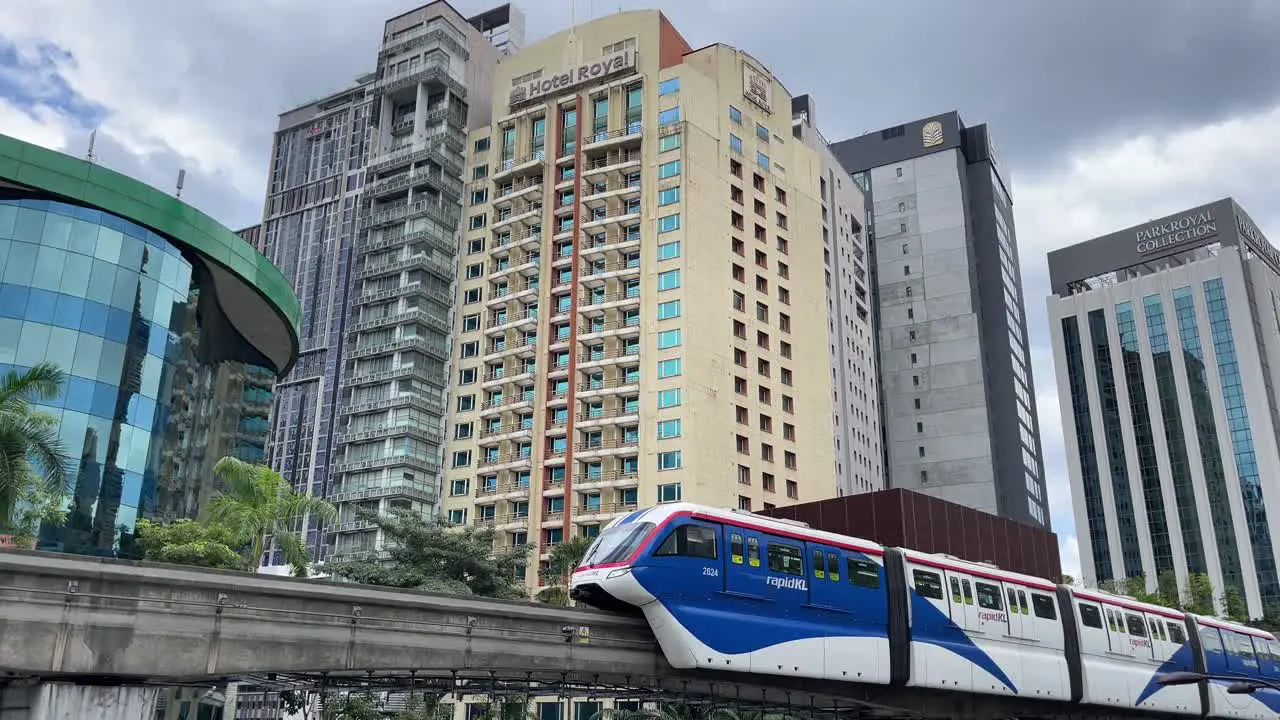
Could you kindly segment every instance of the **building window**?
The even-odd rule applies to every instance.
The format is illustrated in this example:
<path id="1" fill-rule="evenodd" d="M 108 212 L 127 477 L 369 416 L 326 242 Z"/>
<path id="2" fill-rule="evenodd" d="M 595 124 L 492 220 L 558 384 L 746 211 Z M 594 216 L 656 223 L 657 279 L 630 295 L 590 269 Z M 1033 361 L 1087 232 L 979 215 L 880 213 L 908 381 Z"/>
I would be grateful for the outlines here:
<path id="1" fill-rule="evenodd" d="M 762 152 L 758 151 L 756 160 L 758 165 L 764 169 L 768 171 L 770 161 L 768 156 Z"/>
<path id="2" fill-rule="evenodd" d="M 730 136 L 730 147 L 733 152 L 740 154 L 743 152 L 742 141 L 739 137 L 731 133 Z"/>
<path id="3" fill-rule="evenodd" d="M 677 159 L 659 165 L 658 170 L 659 179 L 664 179 L 677 176 L 681 174 L 681 161 Z"/>
<path id="4" fill-rule="evenodd" d="M 658 453 L 657 459 L 658 471 L 666 471 L 678 469 L 682 468 L 682 459 L 681 450 Z"/>
<path id="5" fill-rule="evenodd" d="M 663 291 L 680 288 L 681 284 L 680 269 L 663 272 L 658 275 L 658 290 Z"/>
<path id="6" fill-rule="evenodd" d="M 680 317 L 681 313 L 681 300 L 670 301 L 659 303 L 657 311 L 658 316 L 658 320 L 665 320 Z"/>
<path id="7" fill-rule="evenodd" d="M 680 77 L 675 77 L 664 80 L 659 83 L 658 92 L 659 97 L 677 93 L 680 87 Z"/>
<path id="8" fill-rule="evenodd" d="M 658 202 L 659 206 L 663 206 L 673 204 L 679 202 L 680 198 L 680 186 L 669 188 L 660 191 L 658 195 Z"/>
<path id="9" fill-rule="evenodd" d="M 680 111 L 679 107 L 674 107 L 659 112 L 658 119 L 659 125 L 666 125 L 680 121 Z"/>
<path id="10" fill-rule="evenodd" d="M 658 392 L 658 407 L 662 409 L 680 406 L 682 402 L 682 393 L 680 388 L 665 389 Z"/>
<path id="11" fill-rule="evenodd" d="M 657 424 L 657 435 L 658 439 L 668 439 L 680 437 L 682 433 L 681 419 L 675 419 L 660 421 Z"/>
<path id="12" fill-rule="evenodd" d="M 658 376 L 660 379 L 678 376 L 681 374 L 682 370 L 681 358 L 673 358 L 660 361 L 658 364 Z"/>
<path id="13" fill-rule="evenodd" d="M 667 349 L 680 346 L 682 343 L 681 329 L 677 328 L 675 329 L 663 331 L 658 334 L 657 341 L 658 349 Z"/>
<path id="14" fill-rule="evenodd" d="M 681 134 L 674 132 L 666 135 L 660 136 L 658 149 L 659 153 L 675 150 L 681 148 Z"/>
<path id="15" fill-rule="evenodd" d="M 664 216 L 658 218 L 658 232 L 663 233 L 670 232 L 679 229 L 680 225 L 680 213 Z"/>
<path id="16" fill-rule="evenodd" d="M 736 124 L 742 125 L 742 116 L 741 111 L 734 106 L 730 105 L 728 109 L 729 119 Z"/>
<path id="17" fill-rule="evenodd" d="M 486 224 L 487 217 L 485 213 L 482 213 L 477 215 L 471 216 L 469 221 L 470 229 L 474 230 L 483 228 Z"/>
<path id="18" fill-rule="evenodd" d="M 657 499 L 659 503 L 666 503 L 679 502 L 681 499 L 681 487 L 679 483 L 673 483 L 669 484 L 662 484 L 657 486 Z"/>
<path id="19" fill-rule="evenodd" d="M 460 451 L 455 451 L 452 456 L 452 467 L 456 468 L 469 466 L 471 463 L 471 450 L 462 450 Z"/>
<path id="20" fill-rule="evenodd" d="M 681 249 L 679 240 L 674 242 L 663 243 L 658 246 L 658 258 L 660 261 L 673 259 L 679 257 Z"/>

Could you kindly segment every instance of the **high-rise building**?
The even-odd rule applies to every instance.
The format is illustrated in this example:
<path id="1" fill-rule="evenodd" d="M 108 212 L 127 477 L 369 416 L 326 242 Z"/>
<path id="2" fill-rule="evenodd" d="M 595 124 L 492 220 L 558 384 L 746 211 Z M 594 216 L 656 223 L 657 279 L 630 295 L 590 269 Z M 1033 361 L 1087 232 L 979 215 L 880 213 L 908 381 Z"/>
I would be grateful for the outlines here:
<path id="1" fill-rule="evenodd" d="M 1150 587 L 1173 578 L 1185 589 L 1190 574 L 1208 574 L 1219 594 L 1235 588 L 1255 618 L 1280 602 L 1274 541 L 1280 529 L 1269 521 L 1280 519 L 1280 445 L 1280 407 L 1275 399 L 1280 367 L 1280 254 L 1232 199 L 1223 199 L 1049 253 L 1051 288 L 1048 309 L 1082 568 L 1087 583 L 1145 576 Z"/>
<path id="2" fill-rule="evenodd" d="M 656 503 L 684 500 L 749 509 L 833 496 L 832 401 L 826 320 L 820 188 L 821 159 L 808 144 L 792 137 L 791 96 L 761 63 L 745 53 L 718 43 L 694 51 L 658 11 L 633 11 L 596 19 L 532 45 L 500 64 L 494 78 L 494 124 L 471 133 L 459 283 L 444 505 L 450 522 L 494 525 L 508 542 L 533 544 L 535 560 L 570 534 L 592 535 L 613 518 Z"/>
<path id="3" fill-rule="evenodd" d="M 865 192 L 850 178 L 817 128 L 815 103 L 809 95 L 792 98 L 793 136 L 805 142 L 817 153 L 820 163 L 819 196 L 821 204 L 824 274 L 828 320 L 828 342 L 831 366 L 836 492 L 840 496 L 885 489 L 884 478 L 878 365 L 873 317 L 873 289 L 868 271 L 870 260 L 863 228 L 871 209 Z"/>
<path id="4" fill-rule="evenodd" d="M 438 465 L 458 219 L 462 197 L 463 154 L 468 124 L 488 126 L 491 78 L 500 53 L 488 37 L 517 48 L 523 41 L 523 17 L 505 5 L 468 20 L 446 2 L 438 1 L 386 21 L 375 70 L 345 89 L 282 114 L 274 142 L 264 215 L 260 228 L 241 231 L 284 271 L 304 304 L 299 362 L 278 389 L 279 400 L 272 430 L 270 461 L 298 490 L 328 497 L 340 507 L 335 527 L 308 527 L 307 542 L 318 557 L 375 549 L 377 534 L 354 515 L 358 506 L 379 511 L 398 505 L 434 512 L 439 482 Z M 279 566 L 279 554 L 269 552 L 264 562 Z M 520 27 L 502 25 L 514 13 Z"/>
<path id="5" fill-rule="evenodd" d="M 884 432 L 888 486 L 908 489 L 1046 528 L 1050 526 L 1044 480 L 1009 184 L 986 126 L 965 127 L 957 113 L 949 112 L 837 143 L 831 148 L 872 198 L 872 246 Z"/>

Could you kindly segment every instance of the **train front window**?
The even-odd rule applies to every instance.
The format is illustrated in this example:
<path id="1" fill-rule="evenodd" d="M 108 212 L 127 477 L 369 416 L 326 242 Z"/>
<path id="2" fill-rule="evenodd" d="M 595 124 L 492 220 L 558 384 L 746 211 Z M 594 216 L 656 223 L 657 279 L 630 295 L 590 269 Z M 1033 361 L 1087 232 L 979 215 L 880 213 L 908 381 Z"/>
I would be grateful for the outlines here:
<path id="1" fill-rule="evenodd" d="M 697 557 L 711 559 L 717 559 L 716 532 L 713 528 L 699 525 L 682 525 L 670 531 L 654 555 L 661 556 L 676 556 Z"/>
<path id="2" fill-rule="evenodd" d="M 628 559 L 643 542 L 654 527 L 653 523 L 644 522 L 612 526 L 601 533 L 581 561 L 580 566 L 594 565 L 618 562 Z"/>

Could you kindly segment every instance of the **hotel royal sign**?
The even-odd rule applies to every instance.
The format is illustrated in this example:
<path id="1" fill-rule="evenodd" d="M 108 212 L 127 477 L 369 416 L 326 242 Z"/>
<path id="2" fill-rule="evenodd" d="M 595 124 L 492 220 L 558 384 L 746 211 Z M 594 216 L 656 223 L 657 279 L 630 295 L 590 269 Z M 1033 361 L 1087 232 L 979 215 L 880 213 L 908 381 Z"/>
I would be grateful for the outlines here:
<path id="1" fill-rule="evenodd" d="M 523 83 L 513 89 L 510 94 L 509 105 L 516 105 L 540 99 L 550 95 L 560 93 L 581 85 L 600 80 L 636 67 L 636 53 L 634 49 L 628 49 L 607 55 L 595 61 L 560 71 L 560 72 Z"/>

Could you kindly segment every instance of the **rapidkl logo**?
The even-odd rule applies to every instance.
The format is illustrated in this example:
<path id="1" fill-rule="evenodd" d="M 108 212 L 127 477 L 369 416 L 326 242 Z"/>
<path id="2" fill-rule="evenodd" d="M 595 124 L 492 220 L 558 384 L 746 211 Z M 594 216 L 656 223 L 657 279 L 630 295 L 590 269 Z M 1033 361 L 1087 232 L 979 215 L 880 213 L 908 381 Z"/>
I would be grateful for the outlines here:
<path id="1" fill-rule="evenodd" d="M 801 578 L 785 578 L 771 576 L 766 578 L 766 584 L 780 589 L 807 590 L 807 583 L 805 579 Z"/>
<path id="2" fill-rule="evenodd" d="M 1002 612 L 995 612 L 979 611 L 978 615 L 981 620 L 989 622 L 1007 622 L 1007 616 Z"/>

